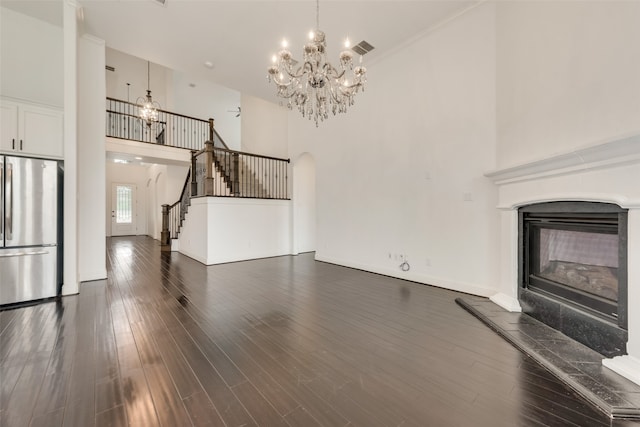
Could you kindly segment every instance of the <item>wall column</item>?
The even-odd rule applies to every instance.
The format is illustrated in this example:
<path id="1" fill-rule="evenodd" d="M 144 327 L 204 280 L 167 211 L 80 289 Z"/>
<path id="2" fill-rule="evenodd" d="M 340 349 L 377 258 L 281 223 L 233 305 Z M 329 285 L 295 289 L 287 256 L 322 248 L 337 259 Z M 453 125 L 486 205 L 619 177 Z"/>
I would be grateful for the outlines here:
<path id="1" fill-rule="evenodd" d="M 64 120 L 63 124 L 64 134 L 64 200 L 63 209 L 64 221 L 63 284 L 62 291 L 64 295 L 75 294 L 79 292 L 77 252 L 78 242 L 78 217 L 77 212 L 78 208 L 77 199 L 78 194 L 77 175 L 77 41 L 77 4 L 72 0 L 65 0 L 62 5 L 63 9 L 64 77 Z"/>

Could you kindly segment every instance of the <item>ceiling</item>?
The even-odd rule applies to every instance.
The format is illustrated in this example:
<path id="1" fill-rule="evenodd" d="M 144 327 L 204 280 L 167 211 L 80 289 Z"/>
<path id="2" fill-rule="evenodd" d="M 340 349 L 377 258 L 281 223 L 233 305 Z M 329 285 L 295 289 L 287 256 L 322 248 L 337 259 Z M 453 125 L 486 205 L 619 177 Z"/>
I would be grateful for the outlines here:
<path id="1" fill-rule="evenodd" d="M 207 79 L 239 91 L 276 102 L 275 91 L 266 81 L 266 71 L 283 38 L 287 38 L 294 57 L 299 59 L 309 31 L 315 27 L 316 3 L 312 0 L 273 1 L 267 0 L 248 1 L 242 0 L 167 0 L 164 6 L 154 0 L 79 0 L 83 30 L 106 41 L 107 46 L 198 78 Z M 405 0 L 369 1 L 322 0 L 320 4 L 320 27 L 327 35 L 329 60 L 336 63 L 344 40 L 347 36 L 353 44 L 365 40 L 374 46 L 374 50 L 365 56 L 365 65 L 371 69 L 380 58 L 474 4 L 477 0 Z M 1 5 L 58 25 L 62 22 L 61 0 L 1 0 Z M 205 61 L 213 64 L 213 68 L 205 66 Z"/>

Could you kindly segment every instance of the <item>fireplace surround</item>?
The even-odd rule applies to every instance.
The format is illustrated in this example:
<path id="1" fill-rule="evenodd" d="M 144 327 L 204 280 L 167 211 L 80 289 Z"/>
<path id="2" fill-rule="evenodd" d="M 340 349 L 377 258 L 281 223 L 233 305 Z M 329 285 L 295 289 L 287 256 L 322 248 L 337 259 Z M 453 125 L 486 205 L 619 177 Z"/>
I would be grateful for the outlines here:
<path id="1" fill-rule="evenodd" d="M 640 300 L 640 263 L 635 261 L 640 260 L 640 187 L 637 183 L 640 176 L 640 132 L 631 135 L 614 138 L 535 160 L 485 173 L 486 177 L 496 184 L 499 216 L 499 241 L 497 254 L 499 267 L 495 291 L 490 297 L 491 301 L 511 312 L 520 312 L 526 309 L 520 299 L 522 288 L 518 277 L 519 263 L 518 233 L 519 209 L 532 204 L 561 201 L 572 201 L 610 203 L 627 210 L 627 298 L 629 302 L 626 315 L 627 329 L 626 354 L 604 359 L 602 365 L 640 385 L 640 312 L 632 302 Z"/>
<path id="2" fill-rule="evenodd" d="M 524 312 L 608 357 L 626 354 L 627 330 L 627 211 L 614 204 L 577 201 L 557 201 L 526 205 L 518 209 L 518 300 Z"/>

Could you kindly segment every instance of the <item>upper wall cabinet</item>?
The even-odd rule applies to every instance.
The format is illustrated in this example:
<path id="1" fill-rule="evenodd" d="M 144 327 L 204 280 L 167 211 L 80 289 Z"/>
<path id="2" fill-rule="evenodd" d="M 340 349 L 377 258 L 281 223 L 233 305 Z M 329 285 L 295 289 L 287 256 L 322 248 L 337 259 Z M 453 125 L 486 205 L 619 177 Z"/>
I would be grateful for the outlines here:
<path id="1" fill-rule="evenodd" d="M 1 119 L 1 130 L 0 151 L 7 153 L 35 156 L 49 158 L 62 158 L 64 153 L 63 148 L 63 114 L 61 110 L 52 107 L 3 99 L 0 101 Z"/>

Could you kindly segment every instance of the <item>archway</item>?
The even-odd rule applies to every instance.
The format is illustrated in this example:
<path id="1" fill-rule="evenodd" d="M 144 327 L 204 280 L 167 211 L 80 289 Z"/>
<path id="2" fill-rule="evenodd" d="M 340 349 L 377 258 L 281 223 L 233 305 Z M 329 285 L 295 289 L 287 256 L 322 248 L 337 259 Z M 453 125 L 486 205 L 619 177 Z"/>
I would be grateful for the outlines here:
<path id="1" fill-rule="evenodd" d="M 303 153 L 294 161 L 293 168 L 293 253 L 311 252 L 316 250 L 316 169 L 315 161 L 312 155 L 308 153 Z"/>

